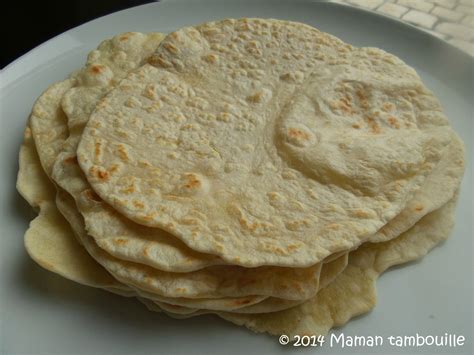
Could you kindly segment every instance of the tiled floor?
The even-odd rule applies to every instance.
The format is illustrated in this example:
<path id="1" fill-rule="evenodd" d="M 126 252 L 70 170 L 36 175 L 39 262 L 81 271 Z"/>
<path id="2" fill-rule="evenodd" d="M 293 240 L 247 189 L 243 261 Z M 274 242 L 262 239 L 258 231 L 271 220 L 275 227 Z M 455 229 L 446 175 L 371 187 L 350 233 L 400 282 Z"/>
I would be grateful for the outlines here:
<path id="1" fill-rule="evenodd" d="M 362 7 L 394 17 L 410 23 L 443 39 L 473 56 L 474 56 L 474 0 L 333 0 L 336 2 Z"/>

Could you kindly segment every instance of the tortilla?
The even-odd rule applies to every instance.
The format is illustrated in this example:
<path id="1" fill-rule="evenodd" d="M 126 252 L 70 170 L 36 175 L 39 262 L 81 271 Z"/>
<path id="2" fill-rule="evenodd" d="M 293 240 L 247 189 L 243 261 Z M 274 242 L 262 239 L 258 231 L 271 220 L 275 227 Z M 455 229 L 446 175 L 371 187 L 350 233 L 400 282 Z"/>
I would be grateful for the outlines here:
<path id="1" fill-rule="evenodd" d="M 86 126 L 77 151 L 78 161 L 94 191 L 117 211 L 137 223 L 165 230 L 184 241 L 193 250 L 218 256 L 229 263 L 249 267 L 268 265 L 287 267 L 307 267 L 320 262 L 333 253 L 357 247 L 401 212 L 440 160 L 451 139 L 452 132 L 437 100 L 426 88 L 414 70 L 394 56 L 375 48 L 356 48 L 304 24 L 275 20 L 242 19 L 220 21 L 182 29 L 166 36 L 149 63 L 133 71 L 97 105 Z"/>
<path id="2" fill-rule="evenodd" d="M 342 326 L 352 318 L 370 311 L 376 305 L 376 282 L 379 276 L 391 266 L 402 264 L 422 257 L 438 244 L 448 238 L 454 223 L 454 208 L 457 196 L 443 207 L 427 215 L 413 227 L 400 236 L 387 242 L 375 243 L 366 243 L 349 255 L 349 263 L 346 269 L 331 283 L 320 291 L 317 296 L 295 307 L 281 311 L 263 314 L 247 314 L 224 312 L 216 312 L 201 310 L 190 313 L 174 313 L 172 309 L 160 305 L 145 299 L 140 299 L 150 311 L 164 312 L 172 318 L 183 319 L 206 314 L 215 313 L 222 318 L 238 325 L 244 326 L 258 333 L 264 332 L 274 335 L 287 334 L 291 340 L 296 335 L 326 335 L 331 328 Z"/>

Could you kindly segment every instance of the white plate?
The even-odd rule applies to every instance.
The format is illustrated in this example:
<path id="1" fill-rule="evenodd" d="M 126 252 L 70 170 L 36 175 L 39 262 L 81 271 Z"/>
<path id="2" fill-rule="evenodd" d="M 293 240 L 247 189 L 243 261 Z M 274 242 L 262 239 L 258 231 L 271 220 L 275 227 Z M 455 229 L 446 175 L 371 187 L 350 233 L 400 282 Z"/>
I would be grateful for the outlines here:
<path id="1" fill-rule="evenodd" d="M 467 338 L 465 347 L 437 349 L 430 347 L 400 349 L 388 346 L 377 348 L 336 348 L 308 349 L 317 353 L 364 352 L 427 352 L 442 351 L 472 353 L 472 296 L 473 257 L 472 168 L 473 60 L 444 42 L 414 28 L 383 16 L 344 6 L 305 1 L 275 2 L 253 1 L 246 2 L 196 2 L 170 1 L 142 6 L 106 16 L 71 30 L 34 49 L 3 70 L 0 85 L 1 130 L 0 145 L 1 162 L 0 173 L 1 228 L 0 251 L 0 353 L 63 354 L 238 354 L 289 353 L 297 349 L 280 346 L 277 338 L 253 333 L 210 316 L 180 321 L 149 312 L 138 302 L 75 284 L 42 269 L 28 258 L 22 243 L 23 234 L 33 213 L 15 191 L 15 180 L 18 167 L 17 156 L 24 126 L 35 98 L 50 84 L 61 79 L 84 63 L 86 53 L 95 47 L 101 40 L 123 31 L 156 31 L 167 32 L 183 26 L 226 17 L 269 17 L 302 21 L 358 46 L 377 46 L 396 54 L 417 70 L 428 87 L 439 97 L 454 127 L 466 143 L 468 164 L 462 187 L 454 232 L 450 240 L 421 261 L 383 275 L 378 284 L 379 302 L 374 311 L 353 321 L 338 331 L 350 335 L 442 335 L 446 333 L 463 335 Z"/>

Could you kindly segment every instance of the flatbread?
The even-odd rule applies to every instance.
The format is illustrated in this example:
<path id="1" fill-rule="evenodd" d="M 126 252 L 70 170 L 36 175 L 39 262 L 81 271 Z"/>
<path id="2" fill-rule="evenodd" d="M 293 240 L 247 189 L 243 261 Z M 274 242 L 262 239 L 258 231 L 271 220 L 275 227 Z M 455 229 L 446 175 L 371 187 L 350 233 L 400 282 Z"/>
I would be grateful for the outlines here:
<path id="1" fill-rule="evenodd" d="M 416 225 L 400 236 L 387 242 L 375 243 L 365 243 L 358 249 L 350 254 L 348 267 L 331 283 L 320 291 L 317 296 L 295 307 L 278 312 L 263 314 L 241 314 L 226 312 L 216 312 L 220 317 L 238 325 L 246 327 L 258 333 L 264 332 L 274 335 L 287 334 L 291 340 L 296 335 L 326 335 L 331 328 L 342 326 L 352 318 L 367 312 L 374 308 L 376 303 L 376 282 L 379 276 L 390 267 L 421 258 L 437 245 L 448 238 L 454 223 L 454 209 L 457 196 L 443 207 L 429 214 L 419 221 Z M 163 312 L 174 318 L 183 319 L 215 312 L 200 310 L 193 313 L 174 313 L 172 309 L 161 306 L 146 299 L 140 299 L 150 311 Z"/>
<path id="2" fill-rule="evenodd" d="M 117 289 L 126 289 L 123 285 L 119 283 L 108 273 L 102 268 L 97 268 L 97 263 L 82 247 L 75 239 L 71 227 L 57 209 L 54 203 L 55 190 L 42 169 L 31 134 L 31 130 L 28 125 L 25 130 L 24 140 L 20 150 L 20 171 L 17 181 L 17 189 L 28 202 L 32 206 L 39 210 L 39 214 L 31 223 L 25 234 L 24 243 L 27 251 L 31 258 L 44 268 L 78 283 L 93 287 Z"/>
<path id="3" fill-rule="evenodd" d="M 36 101 L 33 106 L 29 121 L 30 126 L 33 138 L 38 148 L 38 154 L 43 168 L 48 176 L 51 176 L 52 169 L 56 158 L 62 148 L 63 143 L 69 134 L 67 124 L 67 119 L 60 106 L 60 102 L 65 92 L 74 86 L 76 81 L 73 73 L 70 78 L 52 85 L 45 90 Z"/>
<path id="4" fill-rule="evenodd" d="M 85 285 L 104 289 L 128 297 L 145 294 L 158 302 L 163 307 L 167 307 L 169 310 L 195 312 L 189 307 L 233 311 L 240 309 L 249 309 L 245 312 L 270 311 L 273 307 L 287 308 L 301 302 L 278 300 L 270 300 L 266 303 L 261 301 L 267 297 L 260 297 L 250 296 L 238 298 L 214 299 L 192 299 L 176 298 L 172 299 L 134 289 L 118 282 L 99 264 L 95 261 L 75 239 L 70 225 L 59 212 L 54 201 L 55 190 L 42 168 L 31 135 L 31 129 L 27 126 L 23 143 L 20 150 L 20 171 L 17 183 L 18 189 L 29 203 L 40 210 L 40 214 L 32 223 L 25 236 L 25 245 L 29 254 L 39 265 L 68 279 Z M 326 265 L 326 270 L 322 277 L 323 286 L 333 280 L 337 274 L 343 270 L 347 263 L 343 255 Z M 70 196 L 59 190 L 57 204 L 64 211 L 69 218 L 73 218 L 67 211 L 67 204 L 73 203 Z M 251 307 L 259 304 L 258 308 Z M 73 224 L 79 223 L 71 220 Z"/>
<path id="5" fill-rule="evenodd" d="M 456 197 L 440 209 L 427 215 L 412 228 L 400 236 L 390 241 L 382 243 L 366 243 L 350 255 L 349 264 L 342 274 L 337 277 L 335 281 L 322 290 L 316 297 L 300 306 L 277 313 L 256 315 L 243 315 L 232 313 L 220 313 L 219 316 L 238 325 L 243 325 L 256 332 L 265 332 L 276 335 L 287 334 L 291 338 L 295 335 L 314 335 L 325 334 L 333 327 L 341 326 L 349 321 L 353 317 L 367 312 L 376 305 L 376 281 L 380 274 L 390 267 L 412 261 L 424 256 L 434 247 L 448 238 L 454 224 L 454 209 L 457 199 Z"/>
<path id="6" fill-rule="evenodd" d="M 100 201 L 92 190 L 88 189 L 87 183 L 75 160 L 75 148 L 82 129 L 95 105 L 128 71 L 141 64 L 161 40 L 161 35 L 153 33 L 147 35 L 136 33 L 128 33 L 103 42 L 96 51 L 91 52 L 85 68 L 75 74 L 77 84 L 65 93 L 61 101 L 56 99 L 49 104 L 58 106 L 59 101 L 68 119 L 67 124 L 71 134 L 63 143 L 63 150 L 59 155 L 53 170 L 53 179 L 75 198 L 77 207 L 84 217 L 86 223 L 83 227 L 82 216 L 74 217 L 79 231 L 76 235 L 84 235 L 86 228 L 89 235 L 95 236 L 99 231 L 111 237 L 112 244 L 122 246 L 126 252 L 118 255 L 125 260 L 148 264 L 150 259 L 156 261 L 150 266 L 164 272 L 160 273 L 150 268 L 143 269 L 140 265 L 124 262 L 99 250 L 103 245 L 92 240 L 88 244 L 95 254 L 117 278 L 127 283 L 134 281 L 134 286 L 144 288 L 143 279 L 151 280 L 156 283 L 151 290 L 165 297 L 211 297 L 218 298 L 231 296 L 232 289 L 227 290 L 227 295 L 211 296 L 208 287 L 205 295 L 182 294 L 187 287 L 181 287 L 179 283 L 204 283 L 203 278 L 215 278 L 218 272 L 246 272 L 249 285 L 242 287 L 240 297 L 252 295 L 256 299 L 260 292 L 252 292 L 254 285 L 281 277 L 287 279 L 280 285 L 288 289 L 277 291 L 268 291 L 270 296 L 296 299 L 300 300 L 309 298 L 317 292 L 318 286 L 317 279 L 322 265 L 317 265 L 301 270 L 287 268 L 283 269 L 248 270 L 231 266 L 220 269 L 216 267 L 207 269 L 198 274 L 176 275 L 177 280 L 170 281 L 175 277 L 174 273 L 201 269 L 206 266 L 226 263 L 216 257 L 197 253 L 169 234 L 155 229 L 151 235 L 141 226 L 117 217 L 117 213 Z M 120 235 L 143 236 L 139 241 L 139 248 Z M 162 282 L 177 283 L 173 286 L 176 291 L 164 288 Z M 193 277 L 200 274 L 200 280 L 187 281 L 186 277 Z M 99 222 L 92 224 L 87 224 L 92 215 Z M 49 112 L 63 112 L 58 108 L 48 107 Z M 145 274 L 146 270 L 156 276 L 151 279 Z M 62 212 L 70 215 L 75 213 L 66 211 L 63 205 Z M 83 236 L 80 240 L 83 243 L 90 238 Z M 133 60 L 129 61 L 129 53 L 133 54 Z M 269 277 L 259 278 L 268 273 Z M 55 122 L 60 119 L 50 117 Z M 218 277 L 214 282 L 221 282 Z M 296 286 L 299 290 L 292 290 Z M 227 283 L 222 284 L 227 287 Z"/>
<path id="7" fill-rule="evenodd" d="M 113 258 L 96 246 L 93 241 L 85 232 L 81 215 L 75 210 L 65 211 L 66 204 L 62 204 L 62 211 L 70 216 L 75 215 L 75 222 L 73 222 L 73 228 L 81 241 L 88 251 L 97 260 L 118 280 L 144 290 L 152 292 L 158 296 L 184 298 L 223 298 L 227 297 L 236 298 L 258 295 L 277 297 L 293 300 L 308 299 L 318 291 L 318 282 L 321 264 L 309 268 L 298 270 L 271 267 L 253 270 L 232 266 L 224 266 L 226 269 L 214 268 L 209 268 L 191 273 L 176 273 L 162 272 L 143 265 L 126 262 Z M 31 159 L 27 165 L 32 169 L 34 154 L 29 153 L 34 147 L 29 139 L 22 149 L 22 155 L 28 154 Z M 41 189 L 39 182 L 47 182 L 47 178 L 41 177 L 35 180 L 19 179 L 30 185 L 34 183 L 35 189 Z M 36 174 L 41 175 L 41 170 L 38 166 Z M 62 233 L 55 233 L 56 238 L 60 238 Z M 54 206 L 50 204 L 50 212 Z M 42 246 L 39 241 L 36 246 Z M 254 298 L 259 301 L 263 298 Z M 55 252 L 51 247 L 50 252 Z M 249 302 L 243 305 L 253 304 Z M 29 237 L 26 242 L 30 241 Z"/>
<path id="8" fill-rule="evenodd" d="M 206 313 L 208 309 L 247 313 L 250 318 L 241 317 L 235 318 L 230 317 L 235 322 L 253 323 L 260 316 L 252 317 L 252 313 L 271 312 L 294 305 L 302 301 L 250 295 L 234 298 L 200 298 L 192 299 L 180 297 L 173 298 L 152 294 L 150 290 L 155 291 L 156 284 L 150 288 L 138 282 L 139 286 L 130 288 L 118 282 L 92 259 L 77 242 L 62 244 L 63 238 L 71 229 L 46 193 L 55 189 L 48 188 L 43 192 L 27 183 L 36 180 L 49 183 L 47 176 L 37 176 L 24 168 L 18 179 L 18 189 L 32 205 L 40 209 L 40 215 L 32 224 L 25 237 L 25 244 L 32 257 L 47 268 L 66 277 L 70 274 L 75 278 L 95 287 L 102 287 L 125 296 L 144 295 L 153 300 L 157 306 L 170 313 L 174 313 L 184 316 Z M 114 37 L 114 41 L 124 41 L 125 51 L 118 51 L 111 40 L 104 42 L 97 51 L 91 53 L 86 67 L 82 72 L 74 73 L 70 79 L 52 86 L 40 97 L 35 105 L 31 118 L 35 138 L 40 146 L 41 162 L 46 173 L 52 174 L 54 158 L 65 144 L 65 153 L 72 153 L 94 107 L 101 99 L 135 65 L 125 65 L 130 59 L 122 56 L 130 49 L 137 65 L 142 61 L 139 50 L 134 52 L 133 48 L 140 48 L 139 42 L 130 45 L 138 35 L 132 33 Z M 463 171 L 463 153 L 462 144 L 456 136 L 447 128 L 440 140 L 436 152 L 430 151 L 439 161 L 433 169 L 434 163 L 427 167 L 430 173 L 423 172 L 425 179 L 421 189 L 415 193 L 415 197 L 407 203 L 403 211 L 368 240 L 375 241 L 385 241 L 393 238 L 419 220 L 422 216 L 439 207 L 454 194 Z M 76 196 L 78 203 L 87 206 L 84 210 L 93 209 L 91 228 L 107 226 L 107 222 L 97 225 L 98 218 L 108 207 L 104 202 L 98 201 L 82 175 L 78 174 L 78 186 L 84 186 Z M 207 266 L 228 263 L 219 256 L 196 252 L 176 240 L 177 250 L 182 249 L 203 258 L 204 263 L 192 266 L 197 269 Z M 442 126 L 446 124 L 444 116 L 439 113 L 439 108 L 434 105 L 435 111 L 422 111 L 420 126 Z M 30 166 L 34 160 L 31 149 L 22 149 L 20 156 L 20 166 Z M 149 247 L 146 239 L 144 244 L 134 249 L 124 258 L 134 260 Z M 328 264 L 318 265 L 320 270 L 330 265 L 329 261 L 335 258 L 334 265 L 342 259 L 341 252 L 335 252 L 323 260 Z M 85 260 L 93 261 L 88 267 L 81 265 L 82 255 L 71 256 L 77 246 L 87 256 Z M 322 288 L 324 280 L 332 280 L 343 268 L 335 268 L 334 274 L 321 278 L 318 288 Z M 306 91 L 313 93 L 316 91 L 310 79 L 300 91 L 309 96 Z M 156 228 L 130 223 L 132 229 L 156 232 Z M 104 214 L 113 220 L 126 220 L 109 207 L 111 212 Z M 93 281 L 88 281 L 88 277 L 95 266 L 102 270 Z M 143 264 L 156 263 L 159 255 L 154 255 L 150 259 L 147 255 Z M 160 66 L 163 65 L 159 54 L 151 61 Z M 117 229 L 111 233 L 109 229 L 105 234 L 113 235 L 117 243 Z M 438 188 L 446 186 L 442 194 L 433 194 Z M 97 249 L 109 261 L 109 255 L 95 245 Z M 421 101 L 422 105 L 429 101 L 429 92 Z M 74 139 L 65 141 L 69 131 Z M 371 130 L 377 130 L 369 120 L 368 124 Z M 129 107 L 136 108 L 136 103 L 131 100 Z M 181 88 L 175 87 L 173 93 L 179 93 Z M 330 63 L 344 67 L 346 63 Z M 118 256 L 127 248 L 116 251 Z M 321 74 L 316 71 L 318 75 L 330 75 L 325 72 Z M 258 95 L 249 101 L 260 99 Z M 98 109 L 105 107 L 102 101 Z M 102 57 L 101 46 L 106 55 Z M 114 75 L 117 68 L 120 74 Z M 82 216 L 74 210 L 77 217 Z M 179 64 L 173 63 L 179 70 Z M 180 268 L 183 263 L 176 263 Z M 264 321 L 262 328 L 266 331 Z M 61 193 L 57 196 L 68 196 Z M 419 203 L 420 199 L 427 203 Z M 151 51 L 151 45 L 146 50 Z M 70 258 L 70 263 L 64 263 Z M 286 80 L 294 78 L 280 78 Z M 258 320 L 256 328 L 260 326 Z"/>
<path id="9" fill-rule="evenodd" d="M 67 138 L 63 135 L 56 135 L 55 145 L 63 148 L 50 153 L 56 153 L 56 161 L 50 175 L 57 184 L 77 199 L 81 193 L 91 188 L 77 164 L 76 148 L 83 129 L 96 105 L 129 71 L 141 65 L 155 50 L 164 35 L 157 33 L 145 34 L 134 32 L 117 35 L 101 43 L 98 48 L 90 53 L 85 67 L 75 74 L 75 85 L 64 91 L 56 92 L 61 95 L 44 103 L 45 111 L 50 115 L 40 122 L 47 127 L 62 124 L 62 130 L 71 133 Z M 96 201 L 93 205 L 85 203 L 79 205 L 80 211 L 84 216 L 88 233 L 93 236 L 106 234 L 107 239 L 97 239 L 98 245 L 114 256 L 122 259 L 144 263 L 163 271 L 183 272 L 196 270 L 210 265 L 223 264 L 224 262 L 215 256 L 198 253 L 190 249 L 183 243 L 164 231 L 156 230 L 150 235 L 144 228 L 118 216 L 114 210 L 105 204 L 100 204 Z M 51 155 L 47 155 L 43 160 L 51 161 Z M 132 242 L 121 235 L 131 236 Z M 90 219 L 100 221 L 95 223 L 89 223 Z M 46 168 L 47 174 L 51 170 Z"/>
<path id="10" fill-rule="evenodd" d="M 262 301 L 252 305 L 239 308 L 232 310 L 225 310 L 230 312 L 250 314 L 259 313 L 265 313 L 274 312 L 290 308 L 299 305 L 305 301 L 294 301 L 270 297 Z M 345 253 L 335 259 L 323 264 L 321 272 L 319 287 L 319 291 L 333 282 L 336 278 L 347 266 L 349 253 Z M 167 312 L 193 316 L 206 313 L 208 309 L 217 310 L 215 307 L 211 307 L 189 308 L 190 304 L 184 306 L 176 305 L 172 300 L 168 300 L 168 303 L 159 302 L 154 300 L 154 297 L 139 297 L 139 299 L 147 305 L 151 305 L 152 309 L 154 306 L 150 304 L 155 303 L 160 308 Z M 146 296 L 146 295 L 138 293 L 142 296 Z"/>
<path id="11" fill-rule="evenodd" d="M 451 138 L 452 132 L 437 100 L 426 88 L 414 70 L 394 56 L 375 48 L 356 48 L 304 24 L 276 20 L 240 19 L 219 21 L 181 29 L 167 36 L 161 43 L 150 63 L 135 70 L 104 98 L 90 117 L 77 151 L 79 163 L 94 191 L 116 210 L 135 222 L 170 232 L 196 251 L 216 255 L 230 263 L 250 267 L 269 265 L 292 267 L 309 267 L 336 252 L 352 249 L 368 239 L 401 211 L 439 161 Z"/>
<path id="12" fill-rule="evenodd" d="M 80 204 L 80 211 L 85 216 L 86 227 L 99 246 L 110 254 L 118 258 L 141 263 L 166 271 L 183 272 L 196 270 L 207 266 L 225 264 L 221 258 L 207 254 L 198 253 L 188 248 L 184 244 L 160 230 L 140 226 L 120 216 L 105 203 L 96 200 L 94 204 Z M 92 110 L 106 92 L 126 73 L 120 67 L 116 76 L 108 75 L 107 79 L 100 79 L 102 73 L 89 70 L 84 71 L 82 82 L 89 84 L 75 87 L 65 93 L 62 102 L 63 109 L 67 112 L 69 128 L 71 134 L 67 141 L 66 147 L 56 162 L 53 177 L 57 183 L 74 196 L 78 196 L 90 187 L 77 164 L 75 152 L 79 138 Z M 410 201 L 402 213 L 396 217 L 370 238 L 370 241 L 383 241 L 391 239 L 410 227 L 425 214 L 440 207 L 452 197 L 462 175 L 463 168 L 462 159 L 462 145 L 457 137 L 453 134 L 450 151 L 444 154 L 442 161 L 428 177 L 426 182 Z M 117 57 L 121 49 L 114 45 L 114 40 L 107 40 L 94 52 L 89 56 L 94 58 L 94 65 L 100 65 L 104 73 L 115 73 L 117 65 L 109 59 Z M 437 194 L 436 198 L 429 198 L 433 191 L 437 191 L 443 185 L 442 194 Z M 113 38 L 121 38 L 121 34 Z M 145 55 L 149 52 L 149 45 Z M 128 65 L 129 69 L 135 65 Z"/>
<path id="13" fill-rule="evenodd" d="M 261 267 L 252 269 L 229 265 L 213 266 L 186 273 L 175 273 L 158 270 L 145 265 L 129 262 L 115 258 L 105 252 L 96 245 L 91 237 L 87 235 L 83 222 L 79 223 L 83 217 L 73 208 L 66 212 L 63 208 L 62 214 L 76 214 L 75 222 L 71 223 L 76 235 L 78 235 L 87 251 L 108 271 L 119 281 L 137 288 L 165 297 L 206 298 L 241 297 L 252 295 L 260 295 L 295 300 L 307 299 L 315 295 L 318 290 L 319 275 L 322 263 L 317 264 L 311 267 L 298 269 L 279 267 Z"/>

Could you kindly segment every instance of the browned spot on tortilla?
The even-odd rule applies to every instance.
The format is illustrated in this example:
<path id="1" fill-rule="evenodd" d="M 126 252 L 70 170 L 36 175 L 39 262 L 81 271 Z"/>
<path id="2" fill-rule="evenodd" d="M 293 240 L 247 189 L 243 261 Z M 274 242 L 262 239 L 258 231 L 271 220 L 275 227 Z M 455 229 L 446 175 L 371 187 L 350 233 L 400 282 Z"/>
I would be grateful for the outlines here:
<path id="1" fill-rule="evenodd" d="M 239 219 L 239 223 L 242 224 L 240 225 L 251 231 L 255 231 L 258 226 L 257 223 L 251 223 L 243 217 Z"/>
<path id="2" fill-rule="evenodd" d="M 349 115 L 354 113 L 355 111 L 353 110 L 351 100 L 349 96 L 347 96 L 340 99 L 339 99 L 337 107 L 345 114 Z"/>
<path id="3" fill-rule="evenodd" d="M 362 89 L 358 89 L 356 92 L 356 95 L 359 100 L 366 100 L 367 98 L 364 91 Z"/>
<path id="4" fill-rule="evenodd" d="M 203 56 L 203 60 L 211 64 L 213 64 L 217 62 L 218 57 L 214 54 L 209 54 L 205 56 Z"/>
<path id="5" fill-rule="evenodd" d="M 362 108 L 367 109 L 369 105 L 368 103 L 368 99 L 365 92 L 361 89 L 360 89 L 356 91 L 356 95 L 359 101 Z"/>
<path id="6" fill-rule="evenodd" d="M 252 300 L 247 298 L 245 299 L 235 300 L 232 302 L 234 306 L 235 304 L 236 306 L 249 304 L 251 301 Z"/>
<path id="7" fill-rule="evenodd" d="M 126 194 L 130 194 L 134 192 L 135 192 L 135 187 L 132 185 L 131 185 L 119 191 L 122 193 Z"/>
<path id="8" fill-rule="evenodd" d="M 288 255 L 288 252 L 282 248 L 280 247 L 271 247 L 271 250 L 275 253 L 279 255 Z"/>
<path id="9" fill-rule="evenodd" d="M 120 41 L 125 41 L 129 39 L 130 37 L 130 33 L 126 33 L 122 35 L 119 38 Z"/>
<path id="10" fill-rule="evenodd" d="M 340 228 L 340 225 L 336 223 L 331 223 L 333 224 L 328 224 L 326 227 L 326 228 L 336 230 Z"/>
<path id="11" fill-rule="evenodd" d="M 258 92 L 254 94 L 247 97 L 246 100 L 249 102 L 253 103 L 257 103 L 261 102 L 261 101 L 263 97 L 263 93 L 262 92 Z"/>
<path id="12" fill-rule="evenodd" d="M 293 138 L 295 138 L 301 140 L 308 140 L 310 137 L 308 133 L 296 128 L 290 128 L 288 131 L 288 135 Z"/>
<path id="13" fill-rule="evenodd" d="M 120 145 L 117 145 L 117 152 L 120 159 L 125 162 L 128 162 L 129 158 L 126 147 L 122 144 L 118 144 Z"/>
<path id="14" fill-rule="evenodd" d="M 386 112 L 391 111 L 394 107 L 395 106 L 391 103 L 387 102 L 382 105 L 382 109 Z"/>
<path id="15" fill-rule="evenodd" d="M 145 207 L 143 203 L 142 202 L 138 200 L 135 200 L 132 202 L 135 207 L 141 209 L 143 209 Z"/>
<path id="16" fill-rule="evenodd" d="M 113 240 L 113 244 L 115 244 L 121 246 L 126 245 L 128 242 L 128 240 L 121 238 L 116 238 Z"/>
<path id="17" fill-rule="evenodd" d="M 69 157 L 65 159 L 64 158 L 64 163 L 67 164 L 78 164 L 77 156 L 73 156 Z"/>
<path id="18" fill-rule="evenodd" d="M 299 248 L 299 246 L 294 244 L 291 244 L 287 246 L 287 250 L 290 251 L 290 252 L 295 250 Z"/>
<path id="19" fill-rule="evenodd" d="M 157 213 L 155 212 L 154 212 L 141 216 L 141 218 L 142 220 L 148 222 L 146 221 L 150 221 L 152 220 L 156 217 Z"/>
<path id="20" fill-rule="evenodd" d="M 178 53 L 178 49 L 173 45 L 170 43 L 167 43 L 163 44 L 163 47 L 169 52 L 173 54 L 177 54 Z"/>
<path id="21" fill-rule="evenodd" d="M 105 170 L 103 168 L 99 168 L 96 166 L 94 166 L 90 168 L 90 174 L 95 177 L 101 180 L 107 180 L 109 177 L 109 173 Z"/>
<path id="22" fill-rule="evenodd" d="M 98 175 L 97 175 L 99 179 L 104 180 L 108 180 L 109 177 L 109 173 L 106 171 L 101 169 L 101 170 L 98 171 Z"/>
<path id="23" fill-rule="evenodd" d="M 354 211 L 354 216 L 361 218 L 366 218 L 370 216 L 368 212 L 360 209 Z"/>
<path id="24" fill-rule="evenodd" d="M 371 117 L 370 116 L 366 116 L 366 121 L 372 133 L 376 134 L 380 134 L 381 133 L 381 129 L 377 122 Z"/>
<path id="25" fill-rule="evenodd" d="M 148 63 L 154 66 L 158 66 L 160 67 L 167 68 L 172 66 L 172 64 L 161 57 L 156 55 L 153 55 L 149 58 Z"/>
<path id="26" fill-rule="evenodd" d="M 97 65 L 93 65 L 90 67 L 90 71 L 94 74 L 98 74 L 102 73 L 105 69 L 106 68 L 102 65 L 96 64 Z"/>
<path id="27" fill-rule="evenodd" d="M 401 128 L 400 127 L 400 125 L 398 121 L 394 116 L 390 116 L 388 119 L 389 124 L 393 127 L 397 129 Z"/>
<path id="28" fill-rule="evenodd" d="M 356 123 L 351 126 L 356 129 L 360 129 L 360 125 Z"/>
<path id="29" fill-rule="evenodd" d="M 119 169 L 119 165 L 117 164 L 113 164 L 109 169 L 109 171 L 111 174 L 115 172 Z"/>
<path id="30" fill-rule="evenodd" d="M 194 174 L 186 174 L 186 183 L 184 186 L 189 189 L 201 187 L 201 182 L 198 177 Z"/>
<path id="31" fill-rule="evenodd" d="M 145 257 L 149 257 L 149 250 L 150 246 L 146 246 L 145 248 L 144 246 L 143 253 L 143 254 Z"/>
<path id="32" fill-rule="evenodd" d="M 95 156 L 98 157 L 101 155 L 101 144 L 100 142 L 96 142 L 95 145 Z"/>
<path id="33" fill-rule="evenodd" d="M 423 210 L 424 208 L 424 206 L 420 204 L 418 204 L 415 206 L 415 210 L 419 212 Z"/>

